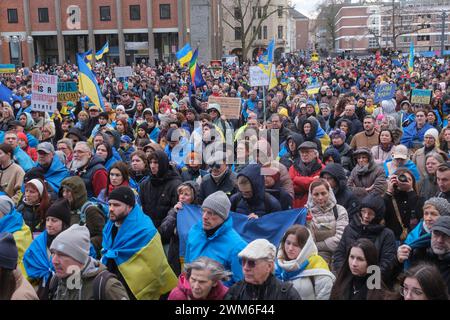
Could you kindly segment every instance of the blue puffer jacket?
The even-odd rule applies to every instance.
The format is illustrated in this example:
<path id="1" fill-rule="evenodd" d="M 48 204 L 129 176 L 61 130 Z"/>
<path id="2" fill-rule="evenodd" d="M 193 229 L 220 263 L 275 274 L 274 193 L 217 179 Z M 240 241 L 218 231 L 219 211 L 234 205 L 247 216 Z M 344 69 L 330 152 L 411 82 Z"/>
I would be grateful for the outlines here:
<path id="1" fill-rule="evenodd" d="M 60 160 L 58 156 L 54 156 L 51 164 L 45 175 L 44 174 L 45 179 L 55 191 L 57 194 L 59 191 L 59 189 L 62 181 L 66 178 L 70 176 L 70 173 L 67 168 Z M 41 165 L 37 163 L 37 167 L 41 167 Z"/>
<path id="2" fill-rule="evenodd" d="M 192 227 L 188 235 L 186 246 L 185 259 L 185 263 L 189 263 L 202 256 L 205 256 L 215 260 L 222 264 L 225 268 L 233 273 L 230 281 L 223 283 L 229 287 L 233 284 L 243 279 L 243 275 L 242 268 L 238 254 L 241 251 L 245 248 L 247 244 L 233 228 L 232 218 L 230 216 L 212 236 L 208 237 L 203 229 L 202 223 L 201 221 Z"/>
<path id="3" fill-rule="evenodd" d="M 413 122 L 405 128 L 403 130 L 403 134 L 400 143 L 404 145 L 409 148 L 414 148 L 414 144 L 413 142 L 414 140 L 418 140 L 423 144 L 424 139 L 424 135 L 427 130 L 433 128 L 433 126 L 428 123 L 427 123 L 419 130 L 417 130 L 417 127 L 416 122 Z"/>
<path id="4" fill-rule="evenodd" d="M 264 178 L 261 174 L 261 167 L 257 164 L 249 164 L 241 170 L 237 177 L 244 176 L 249 180 L 252 188 L 253 196 L 248 199 L 244 198 L 240 192 L 233 195 L 230 200 L 232 204 L 231 211 L 248 215 L 249 214 L 254 213 L 259 216 L 274 212 L 281 211 L 281 206 L 278 200 L 270 194 L 265 192 L 265 187 Z"/>

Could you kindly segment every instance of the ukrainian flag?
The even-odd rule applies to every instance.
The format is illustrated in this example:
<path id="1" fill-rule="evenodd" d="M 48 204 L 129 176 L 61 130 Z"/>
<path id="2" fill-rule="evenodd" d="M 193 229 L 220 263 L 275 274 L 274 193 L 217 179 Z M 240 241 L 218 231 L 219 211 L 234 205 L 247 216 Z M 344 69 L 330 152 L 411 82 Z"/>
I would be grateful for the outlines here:
<path id="1" fill-rule="evenodd" d="M 93 57 L 92 50 L 92 49 L 89 50 L 81 54 L 82 57 L 87 65 L 89 69 L 92 69 L 91 62 Z"/>
<path id="2" fill-rule="evenodd" d="M 273 66 L 274 54 L 275 43 L 275 39 L 272 39 L 268 46 L 268 47 L 265 53 L 260 57 L 258 66 L 260 67 L 265 74 L 269 76 L 270 81 L 268 90 L 270 90 L 278 85 L 278 81 L 276 77 L 275 67 Z"/>
<path id="3" fill-rule="evenodd" d="M 97 106 L 99 106 L 104 110 L 104 106 L 101 92 L 96 79 L 92 72 L 88 67 L 81 55 L 77 54 L 77 62 L 79 70 L 79 76 L 78 80 L 79 86 L 79 92 L 88 96 L 91 101 Z"/>
<path id="4" fill-rule="evenodd" d="M 19 258 L 18 259 L 18 266 L 24 276 L 26 276 L 26 272 L 24 267 L 23 260 L 25 252 L 31 244 L 32 240 L 32 236 L 31 232 L 29 228 L 24 222 L 22 215 L 14 209 L 8 214 L 7 214 L 0 219 L 0 232 L 7 232 L 13 234 L 16 244 L 18 251 Z"/>
<path id="5" fill-rule="evenodd" d="M 161 295 L 166 293 L 173 289 L 177 284 L 177 278 L 168 263 L 163 249 L 159 233 L 148 216 L 144 214 L 140 206 L 136 204 L 124 221 L 118 231 L 114 241 L 112 239 L 112 230 L 115 222 L 108 221 L 104 228 L 103 234 L 102 251 L 102 262 L 106 265 L 109 259 L 113 259 L 131 291 L 137 300 L 154 300 L 159 299 Z"/>
<path id="6" fill-rule="evenodd" d="M 192 49 L 189 43 L 187 43 L 183 48 L 176 53 L 176 57 L 179 62 L 182 66 L 190 62 L 193 56 Z"/>
<path id="7" fill-rule="evenodd" d="M 109 42 L 107 41 L 105 45 L 98 51 L 96 52 L 95 57 L 96 60 L 101 60 L 104 54 L 105 54 L 109 52 Z"/>
<path id="8" fill-rule="evenodd" d="M 410 48 L 409 56 L 409 60 L 408 67 L 409 73 L 413 72 L 414 66 L 414 48 L 414 43 L 415 42 L 411 41 Z"/>
<path id="9" fill-rule="evenodd" d="M 28 280 L 33 281 L 42 279 L 45 285 L 55 271 L 49 254 L 47 248 L 47 244 L 48 234 L 46 230 L 36 237 L 33 241 L 29 247 L 26 251 L 23 259 L 24 265 L 27 275 Z"/>

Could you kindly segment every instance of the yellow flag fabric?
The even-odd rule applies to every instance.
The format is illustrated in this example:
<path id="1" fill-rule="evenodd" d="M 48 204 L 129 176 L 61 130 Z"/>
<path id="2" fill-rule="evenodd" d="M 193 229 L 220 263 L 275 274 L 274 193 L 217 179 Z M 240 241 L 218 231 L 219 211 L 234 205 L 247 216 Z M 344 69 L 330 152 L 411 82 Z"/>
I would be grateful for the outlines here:
<path id="1" fill-rule="evenodd" d="M 270 77 L 270 82 L 268 90 L 270 90 L 278 85 L 278 81 L 276 76 L 275 67 L 273 64 L 263 65 L 265 64 L 258 64 L 258 65 L 264 73 Z M 270 74 L 270 68 L 272 72 L 271 76 Z"/>
<path id="2" fill-rule="evenodd" d="M 18 249 L 18 253 L 19 257 L 18 262 L 18 266 L 25 277 L 27 276 L 24 265 L 23 264 L 23 259 L 25 252 L 28 248 L 30 245 L 32 241 L 32 235 L 29 227 L 24 223 L 21 229 L 13 233 L 13 236 L 16 242 L 16 245 Z"/>
<path id="3" fill-rule="evenodd" d="M 177 278 L 167 262 L 163 249 L 159 233 L 156 233 L 149 243 L 145 246 L 128 260 L 118 266 L 119 270 L 133 294 L 139 300 L 155 300 L 159 299 L 161 295 L 171 291 L 177 284 Z"/>

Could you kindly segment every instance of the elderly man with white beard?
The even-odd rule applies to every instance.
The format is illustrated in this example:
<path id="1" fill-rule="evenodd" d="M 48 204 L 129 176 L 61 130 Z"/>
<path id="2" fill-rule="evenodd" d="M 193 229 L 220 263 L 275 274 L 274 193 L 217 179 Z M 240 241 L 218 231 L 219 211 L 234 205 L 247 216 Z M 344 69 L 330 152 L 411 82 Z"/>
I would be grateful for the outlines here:
<path id="1" fill-rule="evenodd" d="M 104 165 L 104 160 L 101 158 L 93 154 L 87 142 L 78 142 L 75 147 L 73 153 L 73 159 L 70 165 L 70 172 L 72 176 L 78 176 L 82 178 L 86 186 L 88 198 L 97 197 L 101 190 L 106 188 L 108 175 Z"/>

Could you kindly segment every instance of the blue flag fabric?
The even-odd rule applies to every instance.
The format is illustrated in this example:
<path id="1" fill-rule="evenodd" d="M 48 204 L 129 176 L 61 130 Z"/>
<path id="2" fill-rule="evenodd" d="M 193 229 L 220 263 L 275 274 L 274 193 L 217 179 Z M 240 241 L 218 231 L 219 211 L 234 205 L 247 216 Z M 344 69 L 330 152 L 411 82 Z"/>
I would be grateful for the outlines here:
<path id="1" fill-rule="evenodd" d="M 245 215 L 240 213 L 230 212 L 233 222 L 233 227 L 245 241 L 250 242 L 256 239 L 262 238 L 266 239 L 272 243 L 277 247 L 287 229 L 294 224 L 298 224 L 305 225 L 307 212 L 306 208 L 301 209 L 295 209 L 271 213 L 263 216 L 257 219 L 250 219 Z M 177 230 L 180 242 L 180 257 L 184 257 L 186 247 L 185 247 L 188 234 L 193 225 L 199 222 L 202 216 L 202 211 L 200 206 L 192 205 L 183 205 L 183 209 L 180 210 L 177 215 Z"/>
<path id="2" fill-rule="evenodd" d="M 0 232 L 3 232 L 14 233 L 17 231 L 21 230 L 22 226 L 23 226 L 24 222 L 22 215 L 14 209 L 11 213 L 7 214 L 0 219 Z"/>
<path id="3" fill-rule="evenodd" d="M 50 258 L 47 253 L 47 238 L 48 236 L 47 231 L 43 231 L 32 243 L 25 253 L 24 258 L 24 264 L 26 272 L 28 277 L 32 279 L 43 279 L 45 284 L 49 278 L 55 270 Z"/>
<path id="4" fill-rule="evenodd" d="M 12 99 L 13 93 L 9 88 L 5 86 L 0 82 L 0 99 L 1 101 L 5 101 L 9 103 L 10 105 L 13 101 Z"/>

